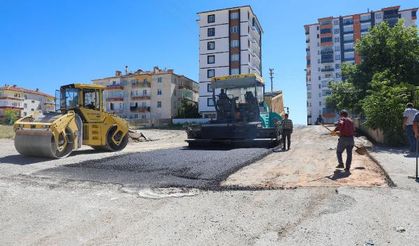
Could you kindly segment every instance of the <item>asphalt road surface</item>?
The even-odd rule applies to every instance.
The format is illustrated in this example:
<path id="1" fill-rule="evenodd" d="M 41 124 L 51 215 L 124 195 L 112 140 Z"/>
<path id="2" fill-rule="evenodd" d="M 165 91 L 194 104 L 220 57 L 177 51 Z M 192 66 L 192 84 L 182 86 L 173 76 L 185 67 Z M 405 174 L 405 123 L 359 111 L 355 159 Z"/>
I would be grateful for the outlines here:
<path id="1" fill-rule="evenodd" d="M 69 164 L 40 171 L 32 175 L 39 177 L 48 177 L 90 181 L 105 183 L 113 183 L 144 188 L 147 187 L 155 188 L 160 187 L 189 187 L 196 188 L 217 189 L 220 182 L 239 169 L 273 152 L 269 149 L 260 148 L 209 150 L 192 150 L 185 147 L 180 148 L 162 149 L 152 151 L 126 154 L 98 160 L 90 160 L 79 163 Z"/>

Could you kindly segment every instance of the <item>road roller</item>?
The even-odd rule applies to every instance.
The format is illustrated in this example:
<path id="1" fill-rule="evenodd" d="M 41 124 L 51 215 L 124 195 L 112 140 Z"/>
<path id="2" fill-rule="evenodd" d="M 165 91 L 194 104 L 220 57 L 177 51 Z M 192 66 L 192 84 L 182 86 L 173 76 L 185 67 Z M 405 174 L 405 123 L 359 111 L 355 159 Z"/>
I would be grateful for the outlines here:
<path id="1" fill-rule="evenodd" d="M 128 134 L 129 130 L 128 123 L 121 118 L 104 110 L 103 95 L 104 86 L 89 84 L 71 84 L 60 87 L 59 111 L 42 114 L 31 114 L 16 121 L 14 125 L 15 137 L 14 144 L 17 151 L 21 154 L 27 156 L 35 156 L 51 158 L 61 158 L 66 157 L 83 145 L 87 145 L 95 149 L 110 151 L 119 151 L 125 148 L 128 142 L 129 135 Z"/>

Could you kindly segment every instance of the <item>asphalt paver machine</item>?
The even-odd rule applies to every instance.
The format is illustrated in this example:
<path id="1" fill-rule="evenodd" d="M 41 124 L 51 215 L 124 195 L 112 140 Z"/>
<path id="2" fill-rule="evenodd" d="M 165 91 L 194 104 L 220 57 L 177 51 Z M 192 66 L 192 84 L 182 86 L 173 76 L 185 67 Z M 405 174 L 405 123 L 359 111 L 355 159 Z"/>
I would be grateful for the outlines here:
<path id="1" fill-rule="evenodd" d="M 216 112 L 216 119 L 210 121 L 206 124 L 191 126 L 187 128 L 188 143 L 190 147 L 224 146 L 243 147 L 273 147 L 279 144 L 277 130 L 273 123 L 283 120 L 280 115 L 270 112 L 267 106 L 264 102 L 263 91 L 263 79 L 255 74 L 243 74 L 241 75 L 232 75 L 213 78 L 211 82 L 212 98 Z"/>

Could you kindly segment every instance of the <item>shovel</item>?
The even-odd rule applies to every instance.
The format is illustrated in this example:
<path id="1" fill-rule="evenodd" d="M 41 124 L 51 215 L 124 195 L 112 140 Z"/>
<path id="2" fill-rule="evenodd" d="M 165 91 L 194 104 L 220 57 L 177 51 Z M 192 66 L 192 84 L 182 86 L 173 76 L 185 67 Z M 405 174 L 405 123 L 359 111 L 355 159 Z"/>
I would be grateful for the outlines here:
<path id="1" fill-rule="evenodd" d="M 365 155 L 367 153 L 367 149 L 363 146 L 360 146 L 354 145 L 355 149 L 356 147 L 355 152 L 358 153 L 360 155 Z M 322 124 L 322 126 L 328 130 L 328 131 L 332 133 L 333 132 L 335 132 L 329 129 L 329 128 Z"/>

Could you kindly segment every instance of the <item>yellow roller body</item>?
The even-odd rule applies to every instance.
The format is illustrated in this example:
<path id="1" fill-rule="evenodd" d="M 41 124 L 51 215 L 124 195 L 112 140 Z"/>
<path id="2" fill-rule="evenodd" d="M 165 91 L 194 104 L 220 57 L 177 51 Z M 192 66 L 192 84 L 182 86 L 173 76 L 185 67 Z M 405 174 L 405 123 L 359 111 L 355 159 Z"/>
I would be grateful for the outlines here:
<path id="1" fill-rule="evenodd" d="M 49 113 L 42 115 L 32 115 L 22 118 L 15 122 L 14 129 L 16 134 L 15 139 L 15 148 L 22 155 L 47 157 L 50 158 L 60 158 L 68 156 L 72 151 L 80 148 L 82 144 L 90 146 L 96 149 L 103 149 L 109 151 L 118 151 L 124 149 L 128 142 L 128 123 L 118 116 L 105 112 L 103 105 L 103 86 L 96 85 L 76 84 L 71 84 L 60 87 L 61 99 L 60 109 L 63 114 L 55 113 Z M 74 93 L 69 96 L 67 94 Z"/>

